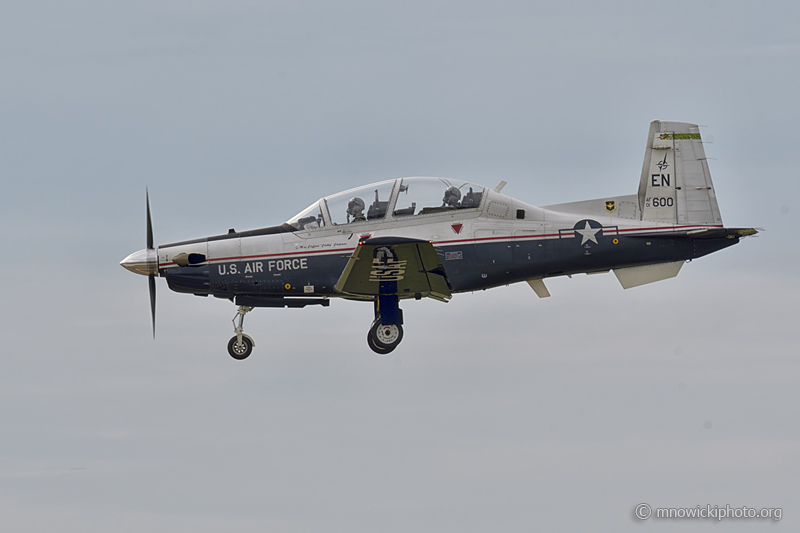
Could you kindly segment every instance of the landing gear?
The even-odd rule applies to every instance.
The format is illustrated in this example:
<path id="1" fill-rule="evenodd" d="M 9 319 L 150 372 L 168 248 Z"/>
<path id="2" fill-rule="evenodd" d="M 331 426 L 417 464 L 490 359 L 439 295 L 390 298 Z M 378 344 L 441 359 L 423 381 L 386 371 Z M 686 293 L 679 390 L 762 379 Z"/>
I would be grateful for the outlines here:
<path id="1" fill-rule="evenodd" d="M 232 320 L 234 327 L 235 336 L 231 338 L 228 344 L 228 352 L 234 359 L 241 360 L 245 359 L 250 355 L 255 344 L 251 338 L 243 333 L 243 323 L 245 314 L 253 310 L 253 307 L 243 306 L 239 306 L 237 313 Z M 239 319 L 237 327 L 237 318 Z"/>
<path id="2" fill-rule="evenodd" d="M 403 337 L 403 330 L 401 325 L 385 325 L 376 320 L 369 330 L 367 337 L 368 344 L 372 350 L 380 355 L 385 355 L 393 351 L 399 344 Z"/>
<path id="3" fill-rule="evenodd" d="M 386 355 L 394 350 L 399 344 L 403 337 L 402 320 L 402 312 L 399 307 L 399 298 L 395 295 L 379 295 L 375 301 L 375 319 L 367 335 L 367 341 L 370 348 L 376 353 L 380 355 Z"/>
<path id="4" fill-rule="evenodd" d="M 228 344 L 228 352 L 234 359 L 241 360 L 246 359 L 252 353 L 253 345 L 251 340 L 247 337 L 243 335 L 241 343 L 235 335 L 230 340 Z"/>

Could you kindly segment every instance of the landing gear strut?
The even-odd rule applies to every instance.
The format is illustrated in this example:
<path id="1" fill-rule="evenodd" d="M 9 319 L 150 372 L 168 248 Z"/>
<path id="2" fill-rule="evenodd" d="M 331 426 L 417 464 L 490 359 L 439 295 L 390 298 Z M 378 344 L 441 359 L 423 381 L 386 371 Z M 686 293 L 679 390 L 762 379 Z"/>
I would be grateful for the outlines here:
<path id="1" fill-rule="evenodd" d="M 367 341 L 370 348 L 376 353 L 380 355 L 385 355 L 393 351 L 399 344 L 403 338 L 402 317 L 402 312 L 399 307 L 399 298 L 395 295 L 384 295 L 377 298 L 375 302 L 375 318 L 371 327 L 367 335 Z"/>
<path id="2" fill-rule="evenodd" d="M 228 352 L 234 359 L 241 360 L 245 359 L 250 355 L 255 344 L 251 337 L 243 333 L 243 323 L 245 314 L 253 310 L 253 307 L 243 306 L 239 306 L 237 313 L 232 320 L 234 328 L 235 336 L 231 338 L 228 344 Z M 236 324 L 238 317 L 238 326 Z"/>

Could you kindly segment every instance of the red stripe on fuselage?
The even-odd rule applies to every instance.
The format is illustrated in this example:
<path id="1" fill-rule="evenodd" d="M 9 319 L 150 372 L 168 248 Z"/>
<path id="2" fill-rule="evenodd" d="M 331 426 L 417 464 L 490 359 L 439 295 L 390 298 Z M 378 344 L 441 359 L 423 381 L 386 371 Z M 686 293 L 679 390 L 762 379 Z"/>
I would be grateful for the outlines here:
<path id="1" fill-rule="evenodd" d="M 474 238 L 437 241 L 431 241 L 436 245 L 482 242 L 504 240 L 544 239 L 570 236 L 574 237 L 574 229 L 563 230 L 559 233 L 535 234 Z M 231 261 L 238 261 L 264 258 L 319 254 L 323 253 L 330 254 L 355 251 L 355 247 L 332 250 L 323 250 L 290 252 L 234 257 L 217 258 L 209 260 L 208 263 Z M 685 230 L 689 228 L 705 229 L 710 228 L 723 228 L 723 225 L 686 225 L 682 226 L 670 226 L 639 228 L 633 228 L 615 229 L 619 233 Z M 164 263 L 159 263 L 159 268 L 175 265 L 172 261 Z M 602 228 L 606 230 L 614 231 L 614 228 Z"/>
<path id="2" fill-rule="evenodd" d="M 493 237 L 472 238 L 464 239 L 437 241 L 433 241 L 434 244 L 445 244 L 503 240 L 534 239 L 539 239 L 556 237 L 568 235 L 574 235 L 574 229 L 563 229 L 560 233 L 534 234 L 511 236 L 512 235 Z M 665 231 L 672 231 L 691 228 L 705 229 L 708 228 L 722 228 L 722 225 L 687 225 L 685 226 L 673 226 L 657 227 L 616 229 L 618 233 L 627 232 L 649 232 L 658 230 Z M 604 227 L 603 230 L 614 231 L 615 228 Z"/>

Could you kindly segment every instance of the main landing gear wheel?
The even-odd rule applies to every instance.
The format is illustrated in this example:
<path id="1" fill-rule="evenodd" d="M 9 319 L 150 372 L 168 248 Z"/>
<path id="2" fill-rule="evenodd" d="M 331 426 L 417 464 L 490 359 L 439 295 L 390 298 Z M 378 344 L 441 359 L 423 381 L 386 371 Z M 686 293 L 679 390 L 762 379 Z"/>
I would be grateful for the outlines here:
<path id="1" fill-rule="evenodd" d="M 380 355 L 385 355 L 393 351 L 399 344 L 403 337 L 403 330 L 401 325 L 384 325 L 376 321 L 369 330 L 367 337 L 368 344 L 372 350 Z"/>
<path id="2" fill-rule="evenodd" d="M 240 343 L 238 337 L 234 335 L 230 340 L 228 344 L 228 352 L 234 359 L 241 360 L 246 359 L 252 352 L 253 346 L 252 341 L 248 338 L 243 336 Z"/>
<path id="3" fill-rule="evenodd" d="M 374 343 L 373 338 L 371 331 L 367 334 L 367 341 L 370 348 L 376 353 L 380 355 L 386 355 L 392 351 L 391 349 L 387 350 L 379 347 Z"/>

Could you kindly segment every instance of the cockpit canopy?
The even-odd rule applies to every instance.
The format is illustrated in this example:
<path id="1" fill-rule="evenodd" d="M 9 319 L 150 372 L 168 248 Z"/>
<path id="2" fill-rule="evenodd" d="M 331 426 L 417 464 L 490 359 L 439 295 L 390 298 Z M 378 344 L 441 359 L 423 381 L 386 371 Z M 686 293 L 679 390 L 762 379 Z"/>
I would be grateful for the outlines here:
<path id="1" fill-rule="evenodd" d="M 478 210 L 485 195 L 484 187 L 459 180 L 422 177 L 418 178 L 405 178 L 375 183 L 328 196 L 316 202 L 286 222 L 298 231 L 314 230 L 330 225 L 341 225 L 407 217 L 415 217 L 447 213 L 459 210 Z"/>

